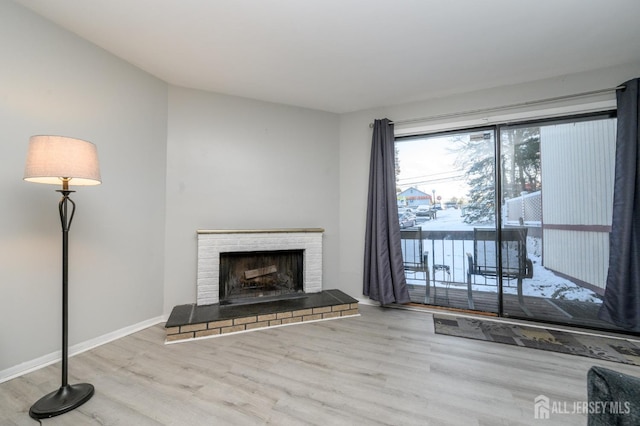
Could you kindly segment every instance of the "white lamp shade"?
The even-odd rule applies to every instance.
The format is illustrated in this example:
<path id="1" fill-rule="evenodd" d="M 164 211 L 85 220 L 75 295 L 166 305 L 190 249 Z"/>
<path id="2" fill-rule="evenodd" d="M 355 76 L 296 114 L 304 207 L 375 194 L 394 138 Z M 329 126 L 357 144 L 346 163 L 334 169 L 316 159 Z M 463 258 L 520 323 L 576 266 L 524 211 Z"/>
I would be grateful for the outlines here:
<path id="1" fill-rule="evenodd" d="M 97 185 L 101 183 L 101 179 L 96 147 L 93 143 L 78 139 L 60 136 L 31 136 L 29 144 L 24 176 L 24 180 L 31 182 L 60 185 L 63 178 L 68 180 L 68 185 Z"/>

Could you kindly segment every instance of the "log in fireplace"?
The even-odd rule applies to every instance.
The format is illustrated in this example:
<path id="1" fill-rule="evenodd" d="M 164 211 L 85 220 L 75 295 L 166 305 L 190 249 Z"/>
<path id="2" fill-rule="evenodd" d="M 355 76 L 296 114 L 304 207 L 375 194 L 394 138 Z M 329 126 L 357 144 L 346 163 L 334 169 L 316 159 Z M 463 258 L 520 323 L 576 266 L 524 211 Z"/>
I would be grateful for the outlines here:
<path id="1" fill-rule="evenodd" d="M 219 295 L 220 304 L 225 304 L 249 302 L 263 301 L 268 299 L 285 297 L 303 293 L 303 250 L 274 250 L 270 251 L 230 252 L 220 253 Z"/>

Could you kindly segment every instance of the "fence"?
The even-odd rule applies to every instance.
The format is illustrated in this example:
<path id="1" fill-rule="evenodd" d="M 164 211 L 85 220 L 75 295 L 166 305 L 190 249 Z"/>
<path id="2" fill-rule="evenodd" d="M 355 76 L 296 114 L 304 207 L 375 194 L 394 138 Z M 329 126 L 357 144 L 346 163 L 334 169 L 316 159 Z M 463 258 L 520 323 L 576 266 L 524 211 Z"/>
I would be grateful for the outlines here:
<path id="1" fill-rule="evenodd" d="M 503 223 L 506 225 L 515 225 L 542 226 L 542 198 L 541 191 L 537 191 L 532 193 L 524 194 L 519 197 L 505 200 L 503 211 Z"/>

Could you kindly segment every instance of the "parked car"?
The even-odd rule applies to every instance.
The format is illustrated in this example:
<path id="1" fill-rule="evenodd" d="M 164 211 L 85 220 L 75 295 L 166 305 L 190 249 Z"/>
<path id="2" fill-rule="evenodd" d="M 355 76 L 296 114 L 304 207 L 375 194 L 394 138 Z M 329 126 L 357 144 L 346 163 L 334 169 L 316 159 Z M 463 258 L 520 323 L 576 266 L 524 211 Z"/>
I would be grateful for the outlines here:
<path id="1" fill-rule="evenodd" d="M 429 205 L 419 205 L 416 210 L 416 216 L 421 216 L 419 217 L 425 216 L 429 219 L 430 219 L 432 215 L 431 210 L 431 206 Z"/>
<path id="2" fill-rule="evenodd" d="M 445 204 L 445 208 L 449 209 L 453 208 L 454 209 L 458 209 L 458 204 L 454 202 L 448 202 L 446 203 Z"/>
<path id="3" fill-rule="evenodd" d="M 412 227 L 416 225 L 416 216 L 411 212 L 407 212 L 399 216 L 399 220 L 400 228 L 403 228 Z"/>

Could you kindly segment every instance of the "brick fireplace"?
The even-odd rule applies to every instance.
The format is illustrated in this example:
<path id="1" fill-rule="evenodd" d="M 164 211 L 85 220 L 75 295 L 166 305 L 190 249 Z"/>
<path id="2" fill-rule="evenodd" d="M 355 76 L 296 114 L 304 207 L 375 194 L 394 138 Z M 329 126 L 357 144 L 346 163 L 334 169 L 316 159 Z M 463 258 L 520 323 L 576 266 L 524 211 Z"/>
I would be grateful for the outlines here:
<path id="1" fill-rule="evenodd" d="M 336 289 L 322 290 L 322 241 L 323 229 L 315 228 L 297 229 L 251 230 L 214 230 L 198 231 L 197 286 L 197 303 L 174 306 L 166 325 L 166 343 L 173 343 L 296 324 L 359 316 L 357 300 Z M 224 282 L 227 268 L 221 259 L 230 254 L 242 256 L 255 253 L 262 257 L 265 253 L 277 255 L 284 252 L 302 252 L 302 261 L 296 261 L 302 265 L 302 272 L 293 274 L 302 280 L 301 287 L 296 282 L 294 294 L 274 295 L 263 289 L 257 297 L 248 302 L 222 304 L 220 294 L 226 291 Z M 273 279 L 281 284 L 280 274 L 288 270 L 290 261 L 282 263 L 269 255 L 265 264 L 254 264 L 249 260 L 239 269 L 244 275 L 240 278 L 248 281 L 245 287 L 253 286 L 253 276 L 274 287 Z M 263 298 L 262 293 L 269 294 Z"/>
<path id="2" fill-rule="evenodd" d="M 303 277 L 302 288 L 304 293 L 316 293 L 322 291 L 322 237 L 324 230 L 320 228 L 302 228 L 298 229 L 244 230 L 201 230 L 197 231 L 198 239 L 197 280 L 197 306 L 215 304 L 220 303 L 220 259 L 222 253 L 239 253 L 296 250 L 303 250 Z"/>

